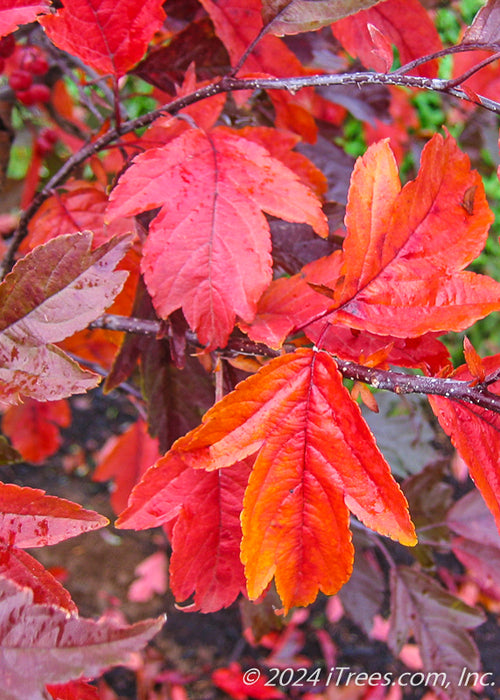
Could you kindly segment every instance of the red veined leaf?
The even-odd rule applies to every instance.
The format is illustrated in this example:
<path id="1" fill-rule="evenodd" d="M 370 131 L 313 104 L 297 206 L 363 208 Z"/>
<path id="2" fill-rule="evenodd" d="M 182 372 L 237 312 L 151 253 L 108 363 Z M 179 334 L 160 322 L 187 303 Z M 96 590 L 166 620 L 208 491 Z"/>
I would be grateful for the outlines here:
<path id="1" fill-rule="evenodd" d="M 97 688 L 83 681 L 79 680 L 80 681 L 71 681 L 65 684 L 47 685 L 47 690 L 55 700 L 100 700 Z"/>
<path id="2" fill-rule="evenodd" d="M 407 338 L 420 336 L 427 332 L 458 331 L 500 307 L 500 285 L 489 277 L 462 271 L 483 249 L 492 217 L 479 173 L 471 171 L 468 157 L 459 151 L 454 139 L 436 134 L 424 148 L 419 175 L 401 190 L 393 154 L 387 142 L 375 143 L 357 163 L 352 176 L 346 215 L 347 232 L 343 247 L 344 260 L 335 289 L 324 293 L 333 298 L 331 309 L 336 310 L 330 321 L 380 334 Z M 472 215 L 463 208 L 463 195 L 472 186 L 477 187 Z"/>
<path id="3" fill-rule="evenodd" d="M 311 323 L 307 323 L 317 315 L 322 318 L 331 306 L 331 301 L 325 296 L 314 291 L 309 283 L 335 286 L 342 262 L 341 254 L 338 250 L 330 256 L 318 259 L 305 266 L 302 272 L 289 278 L 280 278 L 272 282 L 259 300 L 256 316 L 251 324 L 239 324 L 252 340 L 266 343 L 271 347 L 280 348 L 288 335 L 301 328 L 314 343 L 321 341 L 322 348 L 343 359 L 362 363 L 384 350 L 385 354 L 379 365 L 391 364 L 403 367 L 420 367 L 435 373 L 450 363 L 449 353 L 445 345 L 438 340 L 435 334 L 426 334 L 417 339 L 396 337 L 391 335 L 378 335 L 336 324 L 325 329 L 324 319 Z"/>
<path id="4" fill-rule="evenodd" d="M 48 0 L 0 0 L 0 36 L 4 36 L 14 31 L 21 25 L 35 21 L 37 16 L 49 12 L 50 4 Z"/>
<path id="5" fill-rule="evenodd" d="M 253 459 L 249 459 L 239 462 L 220 472 L 204 472 L 187 466 L 181 454 L 171 451 L 161 458 L 154 467 L 149 470 L 133 492 L 127 509 L 118 520 L 115 526 L 122 528 L 144 529 L 175 521 L 171 535 L 173 553 L 170 564 L 170 585 L 177 600 L 184 601 L 194 592 L 193 608 L 206 612 L 212 612 L 231 604 L 240 592 L 245 591 L 245 580 L 240 557 L 241 530 L 240 519 L 244 493 Z"/>
<path id="6" fill-rule="evenodd" d="M 19 261 L 0 286 L 0 399 L 5 405 L 18 403 L 21 395 L 41 400 L 55 400 L 95 387 L 101 379 L 95 374 L 81 369 L 79 365 L 52 344 L 85 327 L 106 309 L 120 290 L 127 276 L 125 271 L 112 271 L 128 249 L 130 238 L 113 239 L 90 253 L 92 234 L 87 232 L 60 237 L 38 247 Z"/>
<path id="7" fill-rule="evenodd" d="M 25 551 L 16 547 L 8 546 L 0 543 L 0 577 L 7 578 L 22 587 L 26 587 L 32 590 L 34 603 L 54 605 L 75 615 L 78 610 L 69 593 L 54 576 L 35 559 Z"/>
<path id="8" fill-rule="evenodd" d="M 94 677 L 113 665 L 126 662 L 129 655 L 141 649 L 161 628 L 165 619 L 148 620 L 129 626 L 119 626 L 104 619 L 96 621 L 79 617 L 55 606 L 33 603 L 33 592 L 28 588 L 21 588 L 9 580 L 0 578 L 0 680 L 4 700 L 45 700 L 44 688 L 46 684 L 59 684 L 83 676 Z"/>
<path id="9" fill-rule="evenodd" d="M 87 65 L 104 74 L 111 74 L 116 77 L 121 77 L 142 58 L 151 39 L 156 31 L 160 29 L 165 19 L 162 0 L 145 0 L 139 3 L 134 0 L 65 0 L 64 5 L 54 14 L 43 18 L 41 22 L 50 39 L 60 48 L 74 56 L 78 56 Z"/>
<path id="10" fill-rule="evenodd" d="M 64 190 L 54 194 L 45 201 L 29 223 L 28 230 L 28 236 L 22 241 L 21 252 L 25 253 L 42 244 L 61 235 L 89 230 L 93 232 L 93 238 L 92 247 L 95 248 L 106 242 L 115 235 L 122 235 L 133 232 L 134 228 L 132 223 L 129 219 L 118 218 L 108 225 L 104 221 L 104 216 L 108 202 L 108 198 L 103 188 L 97 184 L 84 181 L 74 180 L 65 184 Z"/>
<path id="11" fill-rule="evenodd" d="M 397 47 L 401 61 L 404 64 L 420 57 L 437 52 L 443 47 L 436 28 L 428 13 L 418 0 L 386 0 L 376 6 L 340 20 L 332 26 L 333 33 L 351 55 L 358 56 L 366 67 L 379 69 L 380 56 L 370 33 L 370 24 L 374 27 L 392 43 Z M 438 66 L 436 61 L 424 63 L 415 70 L 417 74 L 436 78 Z"/>
<path id="12" fill-rule="evenodd" d="M 271 155 L 281 161 L 299 177 L 301 181 L 319 197 L 323 196 L 328 188 L 327 178 L 306 156 L 292 149 L 301 141 L 298 135 L 269 127 L 245 127 L 237 132 L 245 138 L 261 145 L 268 150 Z"/>
<path id="13" fill-rule="evenodd" d="M 380 0 L 322 0 L 312 3 L 307 0 L 263 0 L 263 19 L 265 24 L 270 24 L 269 31 L 278 35 L 285 35 L 311 31 L 333 23 L 342 18 L 356 13 L 377 4 Z"/>
<path id="14" fill-rule="evenodd" d="M 249 596 L 254 599 L 260 595 L 274 575 L 278 592 L 286 607 L 309 604 L 320 590 L 333 595 L 350 576 L 353 554 L 350 537 L 347 505 L 368 526 L 407 544 L 414 544 L 415 536 L 405 500 L 356 405 L 345 388 L 335 363 L 326 353 L 304 349 L 274 360 L 242 383 L 207 413 L 201 426 L 176 442 L 171 453 L 172 468 L 179 469 L 182 463 L 211 470 L 227 467 L 259 450 L 245 496 L 242 517 L 243 537 L 241 549 Z M 129 507 L 121 517 L 125 523 L 138 512 L 138 521 L 149 526 L 166 508 L 156 504 L 155 485 L 158 474 L 157 468 L 147 473 L 132 495 Z"/>
<path id="15" fill-rule="evenodd" d="M 321 235 L 326 237 L 328 230 L 326 218 L 315 195 L 299 181 L 295 174 L 261 147 L 228 129 L 219 127 L 208 134 L 193 128 L 162 148 L 150 150 L 138 157 L 124 174 L 111 194 L 108 216 L 132 215 L 159 206 L 163 207 L 152 223 L 144 249 L 142 268 L 147 286 L 159 315 L 164 318 L 181 306 L 188 322 L 207 349 L 224 346 L 238 316 L 248 321 L 252 321 L 258 299 L 271 280 L 270 229 L 261 210 L 290 221 L 307 222 Z"/>
<path id="16" fill-rule="evenodd" d="M 2 418 L 2 432 L 9 437 L 14 447 L 26 461 L 34 463 L 41 463 L 44 459 L 57 451 L 61 444 L 60 427 L 68 427 L 71 422 L 71 413 L 68 402 L 64 399 L 53 402 L 39 402 L 31 399 L 27 399 L 21 404 L 9 407 L 5 412 Z"/>
<path id="17" fill-rule="evenodd" d="M 0 540 L 8 545 L 26 548 L 43 546 L 64 540 L 86 531 L 102 528 L 108 524 L 108 519 L 93 511 L 83 509 L 80 505 L 58 497 L 46 495 L 44 491 L 0 482 Z"/>
<path id="18" fill-rule="evenodd" d="M 111 496 L 111 504 L 115 513 L 121 512 L 126 506 L 130 493 L 145 471 L 159 459 L 158 440 L 149 436 L 147 424 L 143 420 L 139 419 L 126 430 L 123 434 L 109 438 L 97 457 L 97 468 L 92 477 L 94 481 L 105 481 L 109 479 L 115 479 L 115 487 Z"/>
<path id="19" fill-rule="evenodd" d="M 471 477 L 480 491 L 500 530 L 500 414 L 484 408 L 463 402 L 451 401 L 445 397 L 429 396 L 429 402 L 442 427 L 467 465 Z M 487 373 L 497 370 L 500 364 L 500 355 L 481 359 Z M 461 366 L 454 375 L 454 379 L 470 382 L 474 378 L 466 366 Z M 499 395 L 500 383 L 496 382 L 488 386 L 489 391 Z"/>
<path id="20" fill-rule="evenodd" d="M 483 96 L 493 100 L 497 98 L 500 82 L 499 63 L 496 61 L 486 65 L 481 69 L 475 72 L 460 85 L 460 89 L 462 89 L 472 102 L 463 101 L 463 109 L 467 111 L 472 111 L 480 102 L 479 96 Z M 452 78 L 456 79 L 463 75 L 469 70 L 476 66 L 482 61 L 491 56 L 491 51 L 486 50 L 467 51 L 456 53 L 453 57 L 453 65 Z"/>
<path id="21" fill-rule="evenodd" d="M 388 643 L 393 653 L 398 654 L 411 633 L 415 637 L 421 654 L 424 672 L 445 674 L 453 691 L 453 698 L 469 698 L 470 689 L 459 685 L 463 669 L 477 671 L 480 666 L 479 654 L 475 644 L 466 630 L 475 627 L 484 622 L 484 616 L 482 612 L 467 605 L 458 598 L 447 592 L 439 583 L 429 576 L 413 568 L 402 566 L 393 569 L 391 580 L 391 628 L 389 634 Z"/>
<path id="22" fill-rule="evenodd" d="M 261 14 L 262 7 L 260 0 L 247 0 L 243 4 L 237 0 L 201 0 L 202 5 L 208 13 L 215 27 L 217 34 L 224 44 L 229 54 L 232 67 L 236 66 L 249 46 L 258 35 L 263 26 Z M 326 100 L 312 90 L 306 89 L 293 96 L 282 91 L 270 91 L 269 95 L 276 111 L 276 127 L 286 129 L 299 133 L 306 141 L 315 142 L 318 130 L 313 116 L 324 117 L 323 108 L 328 105 L 333 119 L 342 115 L 344 111 Z M 273 35 L 265 35 L 259 42 L 247 58 L 240 73 L 281 77 L 308 75 L 308 71 L 283 41 Z M 240 102 L 246 97 L 235 94 L 234 98 Z"/>
<path id="23" fill-rule="evenodd" d="M 184 496 L 180 513 L 174 525 L 171 541 L 173 551 L 170 564 L 171 588 L 177 600 L 185 600 L 194 592 L 193 609 L 207 613 L 216 611 L 231 604 L 240 592 L 245 592 L 245 579 L 240 557 L 241 533 L 240 517 L 244 495 L 253 459 L 246 459 L 224 470 L 209 472 L 189 469 L 179 478 L 177 487 Z"/>

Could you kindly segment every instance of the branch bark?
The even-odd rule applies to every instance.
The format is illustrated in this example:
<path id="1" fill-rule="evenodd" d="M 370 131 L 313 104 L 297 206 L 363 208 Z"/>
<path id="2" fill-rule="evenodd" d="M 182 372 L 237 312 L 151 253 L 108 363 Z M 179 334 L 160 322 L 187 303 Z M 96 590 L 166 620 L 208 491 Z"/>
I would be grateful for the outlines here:
<path id="1" fill-rule="evenodd" d="M 344 378 L 363 382 L 381 390 L 386 390 L 399 395 L 414 393 L 429 395 L 439 395 L 454 401 L 464 401 L 495 412 L 500 413 L 500 396 L 489 391 L 487 383 L 473 385 L 467 381 L 441 377 L 430 377 L 368 367 L 334 357 L 339 369 Z M 152 335 L 159 335 L 162 330 L 162 322 L 115 315 L 105 314 L 89 325 L 93 328 L 102 328 L 123 332 Z M 274 350 L 263 344 L 256 343 L 245 337 L 240 338 L 231 338 L 221 353 L 229 355 L 240 354 L 276 357 L 283 353 L 278 350 Z M 199 347 L 195 334 L 189 331 L 186 335 L 188 342 Z"/>
<path id="2" fill-rule="evenodd" d="M 124 135 L 149 125 L 159 117 L 169 114 L 173 116 L 189 105 L 218 94 L 246 90 L 284 90 L 294 93 L 306 87 L 330 87 L 351 84 L 372 84 L 395 85 L 424 89 L 451 96 L 479 105 L 492 112 L 500 115 L 500 103 L 481 96 L 477 100 L 469 94 L 457 87 L 457 79 L 453 80 L 434 79 L 401 73 L 400 70 L 413 68 L 414 64 L 409 64 L 396 71 L 387 74 L 364 71 L 355 73 L 329 74 L 283 78 L 236 78 L 228 75 L 188 95 L 178 98 L 159 108 L 137 118 L 122 122 L 119 126 L 109 130 L 96 140 L 88 143 L 66 161 L 35 197 L 28 208 L 22 214 L 16 231 L 12 237 L 6 254 L 0 265 L 0 281 L 9 272 L 15 261 L 15 255 L 22 241 L 28 233 L 28 224 L 46 199 L 50 197 L 55 189 L 63 184 L 73 171 L 90 157 L 117 141 Z M 440 56 L 459 51 L 476 49 L 477 45 L 451 47 L 439 53 Z M 418 63 L 433 59 L 437 54 L 420 58 Z"/>

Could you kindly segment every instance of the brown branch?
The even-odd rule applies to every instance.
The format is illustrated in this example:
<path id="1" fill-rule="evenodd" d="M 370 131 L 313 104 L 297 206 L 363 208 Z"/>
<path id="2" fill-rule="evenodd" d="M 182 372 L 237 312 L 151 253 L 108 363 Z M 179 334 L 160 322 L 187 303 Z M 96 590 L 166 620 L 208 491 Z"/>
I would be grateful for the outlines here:
<path id="1" fill-rule="evenodd" d="M 104 149 L 124 135 L 149 125 L 159 117 L 167 114 L 174 115 L 186 107 L 207 98 L 218 94 L 244 90 L 286 90 L 293 93 L 307 87 L 330 87 L 349 84 L 374 84 L 395 85 L 425 89 L 453 96 L 480 106 L 500 115 L 500 103 L 478 95 L 479 102 L 464 91 L 451 86 L 447 80 L 402 74 L 395 72 L 387 74 L 370 72 L 356 72 L 358 73 L 328 74 L 283 78 L 258 78 L 242 79 L 226 76 L 217 81 L 137 118 L 122 123 L 119 129 L 114 127 L 94 141 L 88 143 L 66 161 L 60 169 L 34 198 L 30 205 L 21 216 L 18 228 L 11 239 L 8 250 L 0 266 L 0 279 L 3 279 L 13 266 L 18 248 L 28 231 L 28 224 L 45 200 L 49 198 L 55 189 L 63 184 L 73 171 L 91 156 Z"/>
<path id="2" fill-rule="evenodd" d="M 492 393 L 487 388 L 486 383 L 473 386 L 467 381 L 441 377 L 430 377 L 368 367 L 334 357 L 340 371 L 344 378 L 363 382 L 381 390 L 386 390 L 399 395 L 412 393 L 442 396 L 454 401 L 461 401 L 500 413 L 500 396 Z M 104 328 L 117 331 L 141 334 L 158 335 L 162 329 L 162 322 L 107 314 L 90 324 L 91 328 Z M 279 350 L 274 350 L 263 344 L 254 342 L 246 337 L 231 338 L 222 352 L 226 354 L 236 354 L 259 355 L 267 357 L 276 357 L 282 354 Z M 190 331 L 186 334 L 188 342 L 201 348 L 194 333 Z"/>

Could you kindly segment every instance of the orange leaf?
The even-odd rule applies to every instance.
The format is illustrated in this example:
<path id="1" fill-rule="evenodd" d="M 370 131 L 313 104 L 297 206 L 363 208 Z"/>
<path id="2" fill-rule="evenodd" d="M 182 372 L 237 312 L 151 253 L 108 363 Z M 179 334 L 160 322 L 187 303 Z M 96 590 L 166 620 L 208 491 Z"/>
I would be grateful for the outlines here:
<path id="1" fill-rule="evenodd" d="M 337 309 L 331 321 L 383 335 L 391 334 L 401 338 L 416 337 L 428 332 L 460 331 L 500 307 L 500 285 L 491 278 L 462 270 L 482 251 L 493 216 L 487 203 L 481 178 L 477 172 L 471 171 L 468 157 L 459 151 L 454 139 L 436 134 L 424 148 L 419 175 L 401 190 L 393 154 L 386 141 L 371 146 L 364 157 L 357 161 L 352 177 L 346 216 L 347 234 L 343 245 L 344 260 L 333 296 L 332 310 Z M 476 187 L 473 212 L 469 213 L 463 206 L 464 197 L 471 187 Z"/>
<path id="2" fill-rule="evenodd" d="M 313 193 L 299 181 L 296 175 L 261 146 L 241 137 L 233 131 L 221 127 L 207 133 L 192 128 L 162 148 L 150 150 L 138 157 L 122 177 L 111 195 L 108 216 L 131 215 L 161 206 L 161 210 L 151 225 L 145 246 L 142 269 L 157 312 L 163 319 L 181 305 L 188 322 L 208 349 L 225 345 L 237 315 L 247 321 L 252 321 L 258 299 L 271 280 L 270 229 L 261 210 L 289 221 L 309 223 L 320 235 L 327 237 L 328 226 L 319 201 Z"/>
<path id="3" fill-rule="evenodd" d="M 473 377 L 481 382 L 484 381 L 486 374 L 484 366 L 481 358 L 473 346 L 469 339 L 465 336 L 464 339 L 464 356 L 468 369 Z"/>
<path id="4" fill-rule="evenodd" d="M 352 566 L 353 550 L 350 537 L 348 508 L 367 525 L 406 544 L 415 544 L 415 535 L 405 500 L 356 405 L 345 388 L 335 363 L 326 353 L 304 349 L 274 360 L 242 383 L 207 413 L 201 426 L 176 442 L 173 454 L 186 464 L 211 470 L 229 466 L 259 450 L 245 496 L 242 517 L 243 538 L 241 550 L 250 598 L 259 597 L 274 575 L 278 592 L 286 608 L 310 603 L 320 590 L 334 594 L 349 578 Z M 158 512 L 155 494 L 153 469 L 133 493 L 128 511 L 142 511 L 142 525 L 149 526 L 156 518 L 147 518 L 147 511 Z"/>
<path id="5" fill-rule="evenodd" d="M 34 463 L 42 463 L 44 459 L 57 451 L 61 443 L 59 427 L 69 427 L 71 420 L 71 414 L 68 402 L 64 399 L 57 401 L 50 401 L 42 403 L 32 399 L 25 399 L 24 403 L 9 407 L 5 412 L 2 418 L 2 432 L 9 437 L 14 447 L 26 461 Z"/>

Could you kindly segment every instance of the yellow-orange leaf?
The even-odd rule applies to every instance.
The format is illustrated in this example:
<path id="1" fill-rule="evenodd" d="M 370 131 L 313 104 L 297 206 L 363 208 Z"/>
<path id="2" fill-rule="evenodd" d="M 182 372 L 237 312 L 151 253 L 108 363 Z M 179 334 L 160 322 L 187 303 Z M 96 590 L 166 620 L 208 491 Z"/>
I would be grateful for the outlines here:
<path id="1" fill-rule="evenodd" d="M 342 383 L 342 378 L 333 359 L 326 353 L 301 348 L 292 354 L 277 358 L 241 384 L 208 412 L 202 425 L 174 445 L 188 465 L 210 469 L 226 467 L 252 453 L 259 451 L 245 496 L 242 517 L 243 539 L 241 548 L 249 596 L 254 599 L 261 594 L 273 577 L 285 607 L 310 604 L 320 590 L 328 594 L 334 594 L 350 577 L 353 555 L 349 527 L 348 508 L 368 526 L 407 545 L 415 544 L 415 532 L 409 517 L 406 501 L 357 406 Z M 140 489 L 134 493 L 140 499 Z"/>

